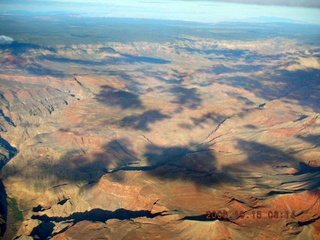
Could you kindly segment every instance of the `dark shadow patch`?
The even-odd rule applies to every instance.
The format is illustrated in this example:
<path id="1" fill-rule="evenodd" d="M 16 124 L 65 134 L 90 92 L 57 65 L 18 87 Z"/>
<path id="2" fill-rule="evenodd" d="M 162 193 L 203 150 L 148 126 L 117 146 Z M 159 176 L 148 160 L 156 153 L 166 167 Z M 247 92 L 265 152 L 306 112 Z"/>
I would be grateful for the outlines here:
<path id="1" fill-rule="evenodd" d="M 213 54 L 217 56 L 218 57 L 212 58 L 213 57 L 208 57 L 208 59 L 216 60 L 219 59 L 225 59 L 234 61 L 236 59 L 244 58 L 248 56 L 246 55 L 251 55 L 251 53 L 249 50 L 229 49 L 220 48 L 219 46 L 215 46 L 214 48 L 210 49 L 204 49 L 186 48 L 182 48 L 182 50 L 184 50 L 190 53 L 197 53 L 203 55 L 209 55 Z"/>
<path id="2" fill-rule="evenodd" d="M 61 182 L 80 182 L 95 183 L 105 174 L 121 166 L 126 166 L 133 163 L 137 163 L 138 160 L 134 152 L 130 149 L 131 143 L 125 139 L 115 139 L 103 146 L 103 150 L 99 153 L 92 154 L 90 157 L 87 156 L 85 150 L 81 149 L 66 152 L 57 162 L 53 163 L 49 161 L 42 160 L 37 163 L 37 170 L 30 168 L 26 171 L 21 171 L 18 167 L 8 166 L 1 170 L 1 177 L 4 179 L 14 176 L 20 175 L 26 179 L 33 177 L 36 175 L 42 179 L 52 175 L 55 179 L 51 181 L 51 186 L 62 186 Z M 121 181 L 125 179 L 120 176 L 114 178 L 115 181 Z"/>
<path id="3" fill-rule="evenodd" d="M 81 59 L 75 59 L 63 57 L 58 57 L 54 55 L 45 55 L 37 57 L 37 59 L 41 61 L 45 60 L 57 62 L 62 63 L 68 63 L 85 65 L 94 66 L 101 66 L 111 64 L 119 64 L 123 63 L 128 64 L 141 63 L 162 64 L 167 64 L 171 63 L 170 61 L 162 59 L 149 57 L 141 56 L 136 56 L 128 54 L 120 54 L 122 55 L 118 57 L 116 56 L 109 57 L 104 59 L 100 61 L 96 61 Z M 112 52 L 111 48 L 108 50 Z"/>
<path id="4" fill-rule="evenodd" d="M 63 78 L 67 76 L 69 76 L 68 75 L 61 71 L 57 70 L 49 69 L 37 64 L 31 64 L 33 65 L 26 68 L 25 69 L 31 74 L 39 76 L 46 76 L 46 75 L 55 77 L 59 78 Z"/>
<path id="5" fill-rule="evenodd" d="M 183 79 L 167 79 L 161 76 L 157 75 L 151 75 L 154 77 L 158 80 L 164 83 L 169 84 L 181 84 L 183 81 Z"/>
<path id="6" fill-rule="evenodd" d="M 154 78 L 162 82 L 162 83 L 171 84 L 176 84 L 180 85 L 188 75 L 189 74 L 179 72 L 179 71 L 175 69 L 171 69 L 171 71 L 144 71 L 144 75 L 149 77 Z"/>
<path id="7" fill-rule="evenodd" d="M 319 172 L 320 174 L 320 167 L 314 167 L 307 164 L 303 162 L 298 163 L 300 164 L 299 169 L 300 169 L 298 173 L 294 174 L 297 175 L 299 175 L 309 173 L 314 173 Z M 320 180 L 319 178 L 319 184 L 317 185 L 320 185 Z"/>
<path id="8" fill-rule="evenodd" d="M 320 144 L 320 135 L 316 134 L 309 134 L 311 135 L 303 136 L 298 136 L 298 138 L 302 140 L 316 145 L 317 146 L 319 146 Z"/>
<path id="9" fill-rule="evenodd" d="M 237 72 L 238 71 L 232 68 L 228 67 L 225 67 L 227 66 L 221 64 L 221 65 L 214 66 L 211 71 L 206 71 L 206 73 L 213 73 L 218 75 L 222 74 L 227 73 Z M 211 60 L 210 57 L 209 59 Z M 214 58 L 213 60 L 215 60 Z"/>
<path id="10" fill-rule="evenodd" d="M 284 91 L 280 97 L 284 97 L 290 99 L 298 101 L 300 106 L 307 106 L 318 112 L 320 111 L 320 104 L 319 106 L 320 99 L 320 95 L 318 94 L 320 89 L 320 83 L 319 81 L 320 71 L 316 69 L 307 69 L 309 70 L 304 70 L 288 71 L 284 70 L 278 71 L 279 77 L 275 77 L 271 81 L 277 82 L 281 81 L 284 85 Z"/>
<path id="11" fill-rule="evenodd" d="M 6 122 L 10 125 L 14 127 L 16 127 L 15 123 L 13 122 L 11 118 L 5 115 L 2 109 L 0 109 L 0 116 L 2 116 Z"/>
<path id="12" fill-rule="evenodd" d="M 208 217 L 209 214 L 202 214 L 204 215 L 190 216 L 186 216 L 181 219 L 181 220 L 198 221 L 202 222 L 213 221 L 219 220 L 220 221 L 229 222 L 229 219 L 227 218 L 222 217 L 218 216 L 220 217 L 217 216 L 213 218 L 212 217 Z"/>
<path id="13" fill-rule="evenodd" d="M 290 166 L 297 168 L 299 167 L 299 161 L 291 155 L 287 154 L 280 150 L 270 146 L 252 141 L 238 140 L 238 147 L 248 155 L 246 162 L 250 164 L 251 165 L 257 165 L 259 166 L 264 164 L 272 166 L 276 166 L 280 164 L 286 163 Z"/>
<path id="14" fill-rule="evenodd" d="M 47 210 L 45 209 L 40 205 L 36 206 L 38 207 L 33 207 L 32 210 L 34 212 L 41 212 Z"/>
<path id="15" fill-rule="evenodd" d="M 263 103 L 258 106 L 259 108 L 263 108 L 266 104 L 267 103 Z"/>
<path id="16" fill-rule="evenodd" d="M 193 129 L 194 125 L 185 123 L 182 123 L 178 125 L 180 126 L 178 127 L 189 130 Z"/>
<path id="17" fill-rule="evenodd" d="M 309 117 L 306 115 L 302 115 L 297 119 L 292 122 L 296 122 L 301 121 Z"/>
<path id="18" fill-rule="evenodd" d="M 161 76 L 164 74 L 158 73 L 160 74 L 155 74 L 156 78 L 161 81 L 168 84 L 179 84 L 183 83 L 184 79 L 189 75 L 187 73 L 183 73 L 178 71 L 179 70 L 173 69 L 172 68 L 173 73 L 169 75 L 171 75 L 172 76 L 168 79 L 166 79 Z"/>
<path id="19" fill-rule="evenodd" d="M 246 104 L 244 105 L 254 106 L 255 104 L 255 103 L 246 97 L 239 95 L 235 95 L 235 97 L 237 100 L 242 102 Z"/>
<path id="20" fill-rule="evenodd" d="M 233 65 L 229 67 L 222 64 L 218 64 L 211 68 L 207 69 L 203 69 L 199 70 L 200 72 L 210 74 L 214 74 L 219 75 L 227 73 L 227 74 L 234 73 L 249 73 L 258 71 L 264 68 L 263 67 L 262 65 L 254 65 L 250 64 L 246 65 L 242 64 Z M 210 60 L 216 61 L 218 59 L 212 58 L 207 58 Z"/>
<path id="21" fill-rule="evenodd" d="M 146 148 L 146 152 L 144 156 L 148 161 L 149 165 L 153 165 L 153 166 L 157 165 L 161 166 L 162 165 L 169 164 L 173 164 L 180 160 L 181 160 L 182 157 L 186 156 L 187 153 L 190 152 L 189 148 L 186 146 L 163 147 L 161 147 L 153 145 L 148 145 Z"/>
<path id="22" fill-rule="evenodd" d="M 114 139 L 104 146 L 103 148 L 105 152 L 111 154 L 118 159 L 118 165 L 125 166 L 131 163 L 133 163 L 137 162 L 138 158 L 134 155 L 136 154 L 130 150 L 131 145 L 130 141 L 129 141 L 125 139 Z"/>
<path id="23" fill-rule="evenodd" d="M 318 93 L 320 88 L 319 77 L 320 71 L 316 69 L 309 69 L 307 70 L 298 70 L 294 71 L 280 70 L 275 70 L 273 74 L 266 74 L 264 81 L 250 77 L 236 76 L 223 78 L 219 79 L 219 83 L 226 84 L 238 88 L 243 88 L 248 91 L 253 93 L 257 96 L 265 99 L 269 101 L 276 99 L 284 98 L 288 100 L 288 101 L 293 100 L 298 101 L 299 106 L 306 106 L 311 108 L 318 113 L 320 111 L 320 107 L 318 103 L 320 102 L 320 96 Z"/>
<path id="24" fill-rule="evenodd" d="M 132 115 L 124 118 L 120 120 L 120 126 L 123 127 L 129 127 L 138 130 L 146 131 L 150 131 L 150 125 L 153 123 L 164 120 L 164 119 L 168 119 L 171 117 L 170 116 L 163 114 L 158 110 L 149 110 L 149 111 L 136 115 Z"/>
<path id="25" fill-rule="evenodd" d="M 251 185 L 256 188 L 260 188 L 264 190 L 270 190 L 266 194 L 269 196 L 299 192 L 304 191 L 313 190 L 319 187 L 320 181 L 320 167 L 309 165 L 300 161 L 290 154 L 286 153 L 279 149 L 263 144 L 251 141 L 238 140 L 238 146 L 248 156 L 246 161 L 239 165 L 228 167 L 229 171 L 247 172 L 246 167 L 255 166 L 257 172 L 261 172 L 262 176 L 260 177 L 250 177 L 255 183 Z M 294 174 L 283 173 L 280 169 L 293 168 L 299 171 Z M 270 169 L 274 169 L 274 173 L 269 176 L 264 174 L 262 170 L 265 166 Z"/>
<path id="26" fill-rule="evenodd" d="M 40 46 L 40 45 L 29 43 L 22 43 L 14 41 L 12 44 L 6 45 L 0 45 L 0 49 L 9 50 L 13 56 L 19 56 L 22 54 L 23 54 L 29 50 L 39 50 L 43 49 L 54 50 L 50 48 L 45 48 Z"/>
<path id="27" fill-rule="evenodd" d="M 63 200 L 62 200 L 57 203 L 59 205 L 63 205 L 70 199 L 68 198 Z"/>
<path id="28" fill-rule="evenodd" d="M 247 73 L 259 71 L 264 69 L 265 66 L 264 65 L 260 65 L 246 64 L 248 65 L 243 64 L 239 65 L 240 64 L 236 65 L 236 70 L 239 72 L 243 72 Z"/>
<path id="29" fill-rule="evenodd" d="M 257 129 L 257 127 L 251 124 L 248 124 L 243 127 L 245 127 L 251 129 Z"/>
<path id="30" fill-rule="evenodd" d="M 119 58 L 110 58 L 107 60 L 97 62 L 99 61 L 95 61 L 89 60 L 75 59 L 62 57 L 58 57 L 54 55 L 44 55 L 42 56 L 38 56 L 37 59 L 41 61 L 48 60 L 46 61 L 51 61 L 55 62 L 73 64 L 79 64 L 84 65 L 97 66 L 106 65 L 107 63 L 116 62 L 116 60 Z"/>
<path id="31" fill-rule="evenodd" d="M 164 213 L 156 213 L 152 214 L 151 211 L 143 210 L 138 211 L 134 211 L 123 209 L 121 208 L 114 211 L 110 211 L 96 208 L 89 211 L 82 212 L 78 212 L 74 213 L 67 217 L 49 217 L 46 215 L 34 215 L 33 214 L 32 219 L 37 219 L 43 222 L 43 223 L 56 222 L 72 221 L 75 224 L 81 221 L 101 222 L 105 222 L 110 219 L 127 220 L 143 217 L 149 218 L 153 218 L 161 215 Z"/>
<path id="32" fill-rule="evenodd" d="M 295 179 L 292 175 L 287 179 L 295 184 L 300 181 L 303 181 L 306 190 L 315 188 L 315 183 L 319 184 L 317 178 L 318 169 L 310 169 L 300 164 L 298 160 L 289 154 L 273 147 L 255 142 L 240 140 L 238 142 L 238 147 L 248 156 L 246 161 L 235 166 L 222 167 L 219 171 L 216 166 L 216 158 L 214 152 L 209 148 L 213 146 L 202 143 L 190 143 L 187 145 L 177 145 L 169 147 L 158 146 L 151 143 L 143 147 L 143 154 L 138 157 L 132 148 L 131 142 L 125 139 L 115 139 L 103 146 L 102 152 L 94 154 L 90 159 L 85 156 L 74 156 L 80 153 L 72 152 L 68 153 L 55 164 L 42 162 L 37 165 L 37 169 L 38 173 L 43 172 L 46 176 L 51 175 L 56 177 L 57 181 L 66 180 L 73 182 L 83 181 L 93 183 L 97 182 L 103 175 L 110 174 L 111 179 L 116 182 L 121 182 L 125 180 L 125 171 L 146 171 L 149 176 L 170 181 L 180 181 L 193 183 L 199 186 L 206 186 L 210 187 L 221 184 L 233 184 L 240 187 L 244 187 L 242 177 L 237 177 L 239 172 L 241 176 L 248 173 L 247 166 L 257 166 L 255 167 L 268 166 L 275 168 L 285 166 L 286 168 L 293 167 L 300 171 L 301 179 Z M 274 191 L 273 186 L 269 187 L 266 179 L 252 178 L 254 186 L 262 187 Z M 305 172 L 313 172 L 313 180 L 309 179 L 310 175 L 304 175 Z M 285 182 L 284 186 L 279 188 L 279 190 L 286 190 L 286 184 L 293 185 L 289 182 Z M 6 169 L 4 176 L 6 177 L 10 176 L 10 170 Z M 283 182 L 282 177 L 279 177 L 279 184 Z M 14 176 L 18 173 L 13 172 Z M 144 161 L 140 161 L 141 157 Z"/>
<path id="33" fill-rule="evenodd" d="M 95 153 L 90 157 L 86 156 L 84 150 L 79 149 L 79 151 L 70 151 L 60 158 L 58 162 L 53 163 L 49 161 L 41 161 L 37 163 L 37 171 L 36 175 L 41 179 L 50 176 L 54 176 L 56 179 L 51 181 L 52 186 L 62 186 L 61 181 L 96 183 L 104 174 L 109 172 L 110 170 L 120 166 L 125 166 L 131 163 L 136 163 L 137 159 L 129 148 L 131 143 L 124 139 L 117 139 L 111 141 L 103 147 L 104 150 L 100 153 Z M 35 174 L 31 168 L 26 171 L 20 171 L 15 167 L 5 167 L 1 172 L 1 178 L 7 178 L 19 175 L 27 179 L 35 175 Z M 121 180 L 121 177 L 116 179 Z"/>
<path id="34" fill-rule="evenodd" d="M 219 123 L 225 119 L 227 117 L 214 113 L 216 112 L 207 112 L 209 113 L 202 114 L 199 118 L 191 117 L 190 119 L 193 123 L 194 126 L 202 126 L 202 124 L 210 122 L 213 123 Z"/>
<path id="35" fill-rule="evenodd" d="M 96 99 L 100 102 L 109 106 L 118 106 L 122 108 L 123 109 L 143 109 L 144 107 L 141 100 L 140 101 L 139 95 L 132 93 L 128 91 L 120 90 L 114 88 L 106 85 L 101 86 L 101 90 L 102 89 L 99 94 L 96 95 Z"/>
<path id="36" fill-rule="evenodd" d="M 238 76 L 234 76 L 232 77 L 228 77 L 224 78 L 221 80 L 219 80 L 220 83 L 230 85 L 233 87 L 240 88 L 244 88 L 258 95 L 262 94 L 263 91 L 265 91 L 263 94 L 265 98 L 267 98 L 269 100 L 276 94 L 270 90 L 272 89 L 266 89 L 264 86 L 264 82 L 257 81 L 249 77 Z M 280 91 L 277 93 L 280 94 Z M 273 89 L 276 90 L 278 89 Z M 269 95 L 270 93 L 270 97 Z"/>
<path id="37" fill-rule="evenodd" d="M 107 154 L 95 154 L 94 159 L 90 159 L 84 156 L 71 156 L 76 153 L 68 153 L 63 157 L 62 157 L 58 163 L 53 165 L 46 163 L 41 163 L 41 168 L 42 174 L 46 174 L 56 176 L 57 180 L 67 180 L 73 182 L 83 181 L 92 182 L 97 182 L 105 173 L 110 166 L 110 162 Z"/>
<path id="38" fill-rule="evenodd" d="M 5 233 L 7 229 L 7 225 L 8 205 L 8 197 L 6 193 L 5 186 L 4 186 L 2 181 L 0 181 L 0 237 L 4 236 Z M 18 152 L 18 150 L 12 146 L 4 139 L 0 136 L 0 171 Z M 19 214 L 15 216 L 13 216 L 14 221 L 15 220 L 20 221 L 20 213 L 18 210 Z M 15 199 L 11 199 L 11 203 L 15 203 Z M 13 224 L 13 228 L 16 228 L 15 224 Z M 12 204 L 11 206 L 15 206 L 15 204 Z M 9 201 L 9 206 L 10 206 L 10 202 Z M 1 170 L 0 173 L 2 172 Z"/>
<path id="39" fill-rule="evenodd" d="M 12 158 L 17 154 L 18 150 L 14 147 L 9 144 L 9 142 L 8 142 L 0 136 L 0 149 L 3 148 L 4 150 L 4 152 L 2 153 L 0 153 L 0 171 L 4 165 Z"/>
<path id="40" fill-rule="evenodd" d="M 197 89 L 195 88 L 188 88 L 180 86 L 175 86 L 170 88 L 170 93 L 174 94 L 175 98 L 175 100 L 171 102 L 173 103 L 177 103 L 181 105 L 181 106 L 182 107 L 177 110 L 182 110 L 181 108 L 186 107 L 190 109 L 196 109 L 201 106 L 202 101 L 201 96 Z"/>
<path id="41" fill-rule="evenodd" d="M 144 156 L 147 161 L 149 166 L 155 166 L 147 173 L 151 176 L 172 181 L 178 180 L 192 182 L 198 185 L 205 186 L 212 186 L 224 182 L 240 182 L 227 173 L 218 171 L 216 167 L 216 159 L 213 153 L 209 148 L 210 147 L 203 144 L 194 144 L 190 143 L 190 145 L 186 146 L 163 147 L 152 145 L 147 145 Z"/>
<path id="42" fill-rule="evenodd" d="M 30 235 L 35 239 L 39 239 L 41 240 L 48 239 L 57 234 L 53 234 L 54 226 L 55 226 L 53 222 L 59 223 L 62 222 L 72 222 L 73 225 L 77 223 L 82 221 L 99 222 L 106 223 L 109 219 L 128 220 L 145 217 L 148 218 L 154 218 L 158 216 L 163 216 L 164 212 L 155 213 L 151 213 L 151 211 L 143 210 L 138 211 L 134 211 L 123 209 L 118 209 L 114 211 L 110 211 L 96 208 L 89 211 L 82 212 L 78 212 L 74 213 L 67 217 L 49 217 L 46 215 L 34 215 L 30 218 L 42 221 L 38 226 L 33 229 Z M 59 234 L 68 229 L 66 228 L 59 232 Z"/>
<path id="43" fill-rule="evenodd" d="M 38 225 L 38 226 L 34 228 L 30 234 L 33 238 L 33 239 L 38 240 L 43 240 L 50 239 L 52 235 L 53 230 L 55 225 L 51 222 L 43 222 Z"/>
<path id="44" fill-rule="evenodd" d="M 137 94 L 141 93 L 141 91 L 140 87 L 144 85 L 133 79 L 129 73 L 128 75 L 128 71 L 124 71 L 116 70 L 118 71 L 106 70 L 108 71 L 104 71 L 104 73 L 110 76 L 117 76 L 121 78 L 124 82 L 126 85 L 126 89 L 131 92 Z"/>
<path id="45" fill-rule="evenodd" d="M 88 38 L 92 36 L 88 34 L 87 34 L 71 34 L 72 37 L 86 38 Z"/>
<path id="46" fill-rule="evenodd" d="M 102 47 L 98 49 L 100 50 L 98 51 L 107 53 L 116 54 L 117 52 L 117 51 L 110 47 Z"/>
<path id="47" fill-rule="evenodd" d="M 271 197 L 275 197 L 279 195 L 288 194 L 293 193 L 293 191 L 289 192 L 291 191 L 271 191 L 267 193 L 266 196 Z"/>
<path id="48" fill-rule="evenodd" d="M 215 48 L 217 49 L 204 50 L 203 53 L 208 54 L 223 55 L 225 59 L 226 58 L 233 58 L 231 59 L 243 57 L 248 53 L 251 53 L 247 50 L 237 50 L 225 49 Z"/>
<path id="49" fill-rule="evenodd" d="M 164 59 L 150 57 L 140 56 L 136 56 L 128 54 L 121 54 L 121 56 L 125 57 L 125 62 L 130 63 L 136 63 L 136 62 L 140 63 L 144 63 L 161 64 L 168 64 L 172 62 Z"/>
<path id="50" fill-rule="evenodd" d="M 0 182 L 0 237 L 3 237 L 7 229 L 7 221 L 8 207 L 7 196 L 4 185 L 3 184 L 1 180 Z"/>
<path id="51" fill-rule="evenodd" d="M 126 177 L 125 171 L 120 171 L 122 170 L 118 171 L 117 171 L 111 174 L 111 176 L 110 180 L 114 182 L 120 183 L 125 181 Z"/>
<path id="52" fill-rule="evenodd" d="M 175 181 L 178 180 L 190 182 L 200 186 L 211 186 L 222 183 L 232 183 L 241 182 L 241 180 L 235 178 L 226 172 L 217 171 L 216 166 L 216 159 L 213 153 L 209 148 L 203 144 L 191 144 L 187 146 L 183 146 L 163 147 L 150 144 L 146 146 L 143 158 L 148 162 L 142 166 L 138 161 L 136 163 L 132 162 L 126 165 L 122 165 L 109 172 L 110 175 L 122 171 L 146 171 L 150 176 L 171 181 Z"/>
<path id="53" fill-rule="evenodd" d="M 207 215 L 205 214 L 202 215 L 192 216 L 186 216 L 181 219 L 183 222 L 183 220 L 196 221 L 202 221 L 200 222 L 205 221 L 203 222 L 210 221 L 215 221 L 219 219 L 211 219 L 213 218 L 207 219 Z M 219 220 L 221 220 L 220 218 Z"/>
<path id="54" fill-rule="evenodd" d="M 237 179 L 233 176 L 225 172 L 218 171 L 214 170 L 208 166 L 207 172 L 202 172 L 203 170 L 199 171 L 197 170 L 193 170 L 192 167 L 176 166 L 169 164 L 164 164 L 161 166 L 150 168 L 148 173 L 150 176 L 169 181 L 179 181 L 193 183 L 197 186 L 201 186 L 210 187 L 217 186 L 221 184 L 229 183 L 234 184 L 240 184 L 242 179 Z M 202 163 L 197 163 L 202 165 L 206 160 L 199 160 L 199 162 L 202 161 Z M 189 164 L 195 164 L 191 160 Z"/>
<path id="55" fill-rule="evenodd" d="M 216 159 L 212 151 L 207 145 L 191 143 L 185 146 L 178 145 L 170 147 L 164 147 L 155 145 L 150 143 L 146 146 L 143 146 L 144 152 L 142 156 L 137 156 L 131 146 L 131 142 L 125 139 L 114 139 L 102 147 L 102 152 L 93 154 L 89 157 L 79 150 L 67 152 L 58 162 L 42 161 L 37 163 L 37 177 L 52 176 L 56 177 L 52 181 L 52 185 L 59 185 L 62 181 L 96 183 L 104 174 L 111 174 L 112 181 L 121 182 L 125 180 L 125 171 L 147 171 L 150 176 L 173 181 L 177 180 L 186 181 L 199 185 L 210 186 L 224 182 L 235 183 L 241 181 L 235 178 L 226 172 L 217 171 L 216 166 Z M 13 175 L 21 174 L 21 177 L 28 178 L 35 174 L 31 168 L 27 171 L 21 171 L 17 173 L 16 167 L 6 167 L 1 174 L 3 178 L 7 178 Z M 141 164 L 141 157 L 146 160 Z"/>

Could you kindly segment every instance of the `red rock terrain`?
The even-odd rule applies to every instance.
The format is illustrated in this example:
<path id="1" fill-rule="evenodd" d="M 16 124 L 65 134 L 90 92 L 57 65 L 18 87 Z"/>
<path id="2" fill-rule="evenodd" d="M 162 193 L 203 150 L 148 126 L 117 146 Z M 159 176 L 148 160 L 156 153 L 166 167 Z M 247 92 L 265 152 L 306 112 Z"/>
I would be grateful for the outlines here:
<path id="1" fill-rule="evenodd" d="M 15 199 L 24 219 L 14 222 L 9 215 L 8 219 L 18 230 L 8 229 L 4 238 L 29 239 L 120 239 L 320 239 L 320 204 L 319 200 L 320 158 L 319 142 L 320 130 L 318 83 L 319 69 L 316 64 L 303 66 L 307 70 L 297 70 L 297 66 L 283 70 L 290 60 L 301 57 L 301 47 L 294 41 L 283 39 L 264 40 L 272 47 L 267 49 L 256 42 L 236 41 L 212 41 L 205 39 L 194 39 L 189 41 L 168 42 L 164 44 L 140 42 L 129 44 L 115 43 L 58 47 L 54 53 L 47 50 L 25 54 L 22 59 L 17 59 L 4 52 L 1 61 L 9 67 L 0 74 L 0 112 L 2 179 L 7 196 Z M 225 50 L 232 51 L 240 50 L 249 51 L 228 61 Z M 26 72 L 27 67 L 37 65 L 50 70 L 45 73 Z M 257 56 L 253 63 L 247 62 L 248 55 Z M 94 59 L 90 68 L 85 65 L 89 59 Z M 87 53 L 79 56 L 79 49 L 86 49 Z M 217 52 L 203 53 L 213 47 Z M 196 49 L 197 53 L 189 52 L 189 48 Z M 265 69 L 254 69 L 262 64 Z M 281 56 L 274 59 L 270 54 Z"/>

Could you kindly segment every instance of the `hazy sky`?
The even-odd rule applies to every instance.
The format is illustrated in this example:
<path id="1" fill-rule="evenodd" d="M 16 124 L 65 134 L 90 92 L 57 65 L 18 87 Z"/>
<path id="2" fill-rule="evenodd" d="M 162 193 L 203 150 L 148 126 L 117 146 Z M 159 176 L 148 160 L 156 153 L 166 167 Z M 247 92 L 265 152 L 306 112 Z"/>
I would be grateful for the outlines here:
<path id="1" fill-rule="evenodd" d="M 199 2 L 203 1 L 204 2 L 224 2 L 224 3 L 228 2 L 241 3 L 251 4 L 262 5 L 275 5 L 294 6 L 315 7 L 320 7 L 320 0 L 181 0 L 179 1 Z M 42 2 L 40 1 L 45 2 L 43 1 L 50 2 L 89 2 L 85 0 L 3 0 L 1 1 L 8 2 Z M 91 0 L 90 3 L 96 3 L 119 2 L 121 1 L 109 0 Z M 167 2 L 172 1 L 170 2 L 178 1 L 176 0 L 147 0 L 139 2 Z"/>
<path id="2" fill-rule="evenodd" d="M 313 7 L 320 7 L 320 0 L 206 0 L 209 2 L 222 2 L 227 3 L 225 2 L 243 3 L 247 4 L 266 5 L 270 5 L 289 6 L 294 6 Z M 196 0 L 183 0 L 186 1 L 198 1 Z"/>
<path id="3" fill-rule="evenodd" d="M 0 5 L 0 13 L 12 13 L 12 11 L 44 12 L 61 11 L 88 16 L 121 17 L 164 19 L 207 22 L 234 21 L 263 17 L 276 18 L 286 18 L 301 22 L 307 23 L 320 24 L 320 0 L 225 0 L 227 1 L 212 0 L 203 1 L 195 0 L 100 0 L 88 1 L 80 0 L 1 0 Z"/>

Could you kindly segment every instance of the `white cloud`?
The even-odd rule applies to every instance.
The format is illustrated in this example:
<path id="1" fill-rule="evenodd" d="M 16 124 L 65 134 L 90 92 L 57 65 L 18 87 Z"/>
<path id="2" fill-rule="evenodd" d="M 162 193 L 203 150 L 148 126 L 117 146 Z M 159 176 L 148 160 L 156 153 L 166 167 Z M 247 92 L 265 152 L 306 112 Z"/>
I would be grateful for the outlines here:
<path id="1" fill-rule="evenodd" d="M 0 36 L 0 45 L 9 44 L 10 44 L 15 40 L 12 38 L 7 36 L 1 35 Z"/>

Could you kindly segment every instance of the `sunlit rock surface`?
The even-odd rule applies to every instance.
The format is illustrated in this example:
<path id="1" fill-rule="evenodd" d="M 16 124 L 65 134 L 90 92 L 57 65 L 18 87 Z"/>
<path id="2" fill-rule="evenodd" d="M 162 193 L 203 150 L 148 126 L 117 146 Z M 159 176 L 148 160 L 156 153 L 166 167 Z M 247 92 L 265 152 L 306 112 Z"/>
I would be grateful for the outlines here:
<path id="1" fill-rule="evenodd" d="M 88 239 L 258 239 L 279 237 L 283 239 L 319 239 L 320 218 L 319 191 L 320 170 L 319 65 L 319 45 L 308 43 L 297 33 L 291 32 L 282 35 L 269 37 L 257 26 L 262 35 L 249 38 L 236 38 L 232 32 L 221 38 L 213 25 L 213 32 L 210 36 L 200 36 L 194 31 L 160 41 L 146 39 L 138 41 L 134 40 L 84 43 L 48 44 L 49 45 L 16 43 L 8 46 L 1 46 L 0 97 L 0 144 L 1 176 L 7 196 L 15 199 L 24 219 L 17 222 L 9 213 L 6 221 L 16 226 L 16 232 L 8 227 L 5 237 L 23 239 L 80 239 L 84 236 Z M 167 23 L 158 23 L 168 28 Z"/>

